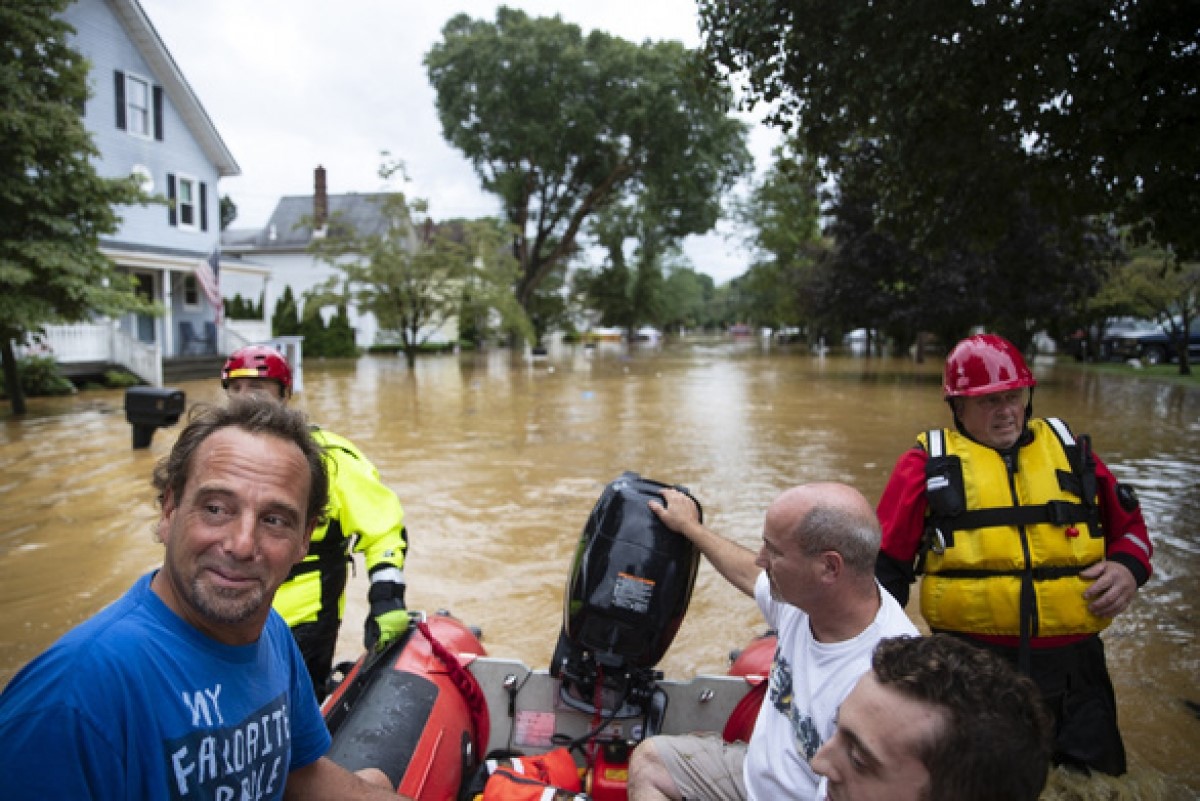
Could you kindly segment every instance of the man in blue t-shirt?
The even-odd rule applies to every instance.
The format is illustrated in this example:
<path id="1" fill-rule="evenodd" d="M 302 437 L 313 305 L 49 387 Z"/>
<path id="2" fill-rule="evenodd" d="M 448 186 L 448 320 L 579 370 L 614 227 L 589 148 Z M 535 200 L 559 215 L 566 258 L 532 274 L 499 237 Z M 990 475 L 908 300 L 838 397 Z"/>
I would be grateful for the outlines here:
<path id="1" fill-rule="evenodd" d="M 320 451 L 311 437 L 303 413 L 251 398 L 195 411 L 167 458 L 156 466 L 153 479 L 161 508 L 155 534 L 166 547 L 162 567 L 141 579 L 120 599 L 66 635 L 22 669 L 0 696 L 0 793 L 3 799 L 280 799 L 285 797 L 397 798 L 380 771 L 352 774 L 323 756 L 332 742 L 314 698 L 305 665 L 285 623 L 270 607 L 275 590 L 305 553 L 328 500 L 328 481 Z"/>

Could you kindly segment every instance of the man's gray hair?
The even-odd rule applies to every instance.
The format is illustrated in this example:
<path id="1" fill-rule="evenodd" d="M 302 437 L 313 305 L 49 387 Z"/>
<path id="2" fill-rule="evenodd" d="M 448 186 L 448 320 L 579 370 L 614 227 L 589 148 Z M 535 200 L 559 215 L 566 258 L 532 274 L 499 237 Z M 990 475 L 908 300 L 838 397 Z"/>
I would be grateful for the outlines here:
<path id="1" fill-rule="evenodd" d="M 812 556 L 825 551 L 836 551 L 841 555 L 846 566 L 855 573 L 873 575 L 881 540 L 881 528 L 873 512 L 866 516 L 856 510 L 821 500 L 801 520 L 796 528 L 795 535 L 802 551 L 807 555 Z"/>

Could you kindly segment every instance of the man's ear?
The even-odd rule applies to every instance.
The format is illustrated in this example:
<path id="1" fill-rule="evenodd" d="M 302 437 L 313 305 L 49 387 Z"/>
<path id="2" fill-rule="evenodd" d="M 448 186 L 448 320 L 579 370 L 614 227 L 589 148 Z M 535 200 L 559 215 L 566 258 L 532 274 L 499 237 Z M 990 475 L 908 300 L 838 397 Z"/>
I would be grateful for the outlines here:
<path id="1" fill-rule="evenodd" d="M 163 490 L 160 506 L 160 516 L 155 528 L 155 535 L 159 542 L 166 543 L 165 533 L 170 529 L 169 523 L 177 509 L 177 507 L 172 490 L 168 487 Z"/>
<path id="2" fill-rule="evenodd" d="M 822 578 L 833 579 L 837 578 L 844 571 L 844 560 L 841 554 L 836 551 L 825 551 L 822 555 Z"/>

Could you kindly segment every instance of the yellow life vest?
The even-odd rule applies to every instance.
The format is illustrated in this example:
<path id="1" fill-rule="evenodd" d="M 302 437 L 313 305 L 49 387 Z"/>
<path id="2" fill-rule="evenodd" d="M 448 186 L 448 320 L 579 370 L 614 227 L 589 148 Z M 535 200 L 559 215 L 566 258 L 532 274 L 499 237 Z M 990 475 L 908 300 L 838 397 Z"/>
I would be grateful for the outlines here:
<path id="1" fill-rule="evenodd" d="M 929 455 L 926 492 L 930 505 L 924 548 L 920 611 L 932 628 L 966 633 L 1031 637 L 1101 632 L 1111 621 L 1088 612 L 1083 593 L 1092 583 L 1078 576 L 1081 570 L 1105 558 L 1105 541 L 1098 522 L 1094 467 L 1086 436 L 1077 441 L 1062 421 L 1050 418 L 1029 421 L 1031 440 L 1016 451 L 1016 469 L 1011 469 L 1004 455 L 953 430 L 931 430 L 919 438 Z"/>

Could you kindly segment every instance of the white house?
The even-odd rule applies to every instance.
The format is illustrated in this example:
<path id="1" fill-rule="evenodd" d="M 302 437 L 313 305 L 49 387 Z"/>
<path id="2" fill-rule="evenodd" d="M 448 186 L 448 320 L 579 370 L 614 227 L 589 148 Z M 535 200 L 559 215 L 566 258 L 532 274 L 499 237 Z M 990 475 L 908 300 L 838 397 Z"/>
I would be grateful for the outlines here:
<path id="1" fill-rule="evenodd" d="M 264 315 L 269 319 L 288 286 L 302 310 L 304 293 L 333 279 L 344 279 L 344 273 L 310 253 L 309 248 L 314 240 L 326 234 L 329 221 L 333 218 L 367 236 L 383 233 L 389 224 L 381 205 L 388 193 L 362 193 L 328 194 L 325 169 L 319 166 L 314 169 L 314 193 L 310 196 L 285 196 L 280 199 L 266 226 L 261 229 L 226 230 L 222 235 L 223 268 L 240 260 L 268 267 L 271 275 L 265 281 L 246 273 L 231 276 L 221 285 L 226 298 L 239 294 L 253 301 L 263 296 Z M 396 341 L 392 332 L 382 331 L 374 315 L 360 310 L 349 302 L 346 315 L 355 331 L 356 344 L 361 348 Z M 457 320 L 452 320 L 428 337 L 430 342 L 452 341 L 457 335 Z M 415 230 L 411 246 L 417 247 Z M 327 308 L 326 321 L 333 310 Z"/>

